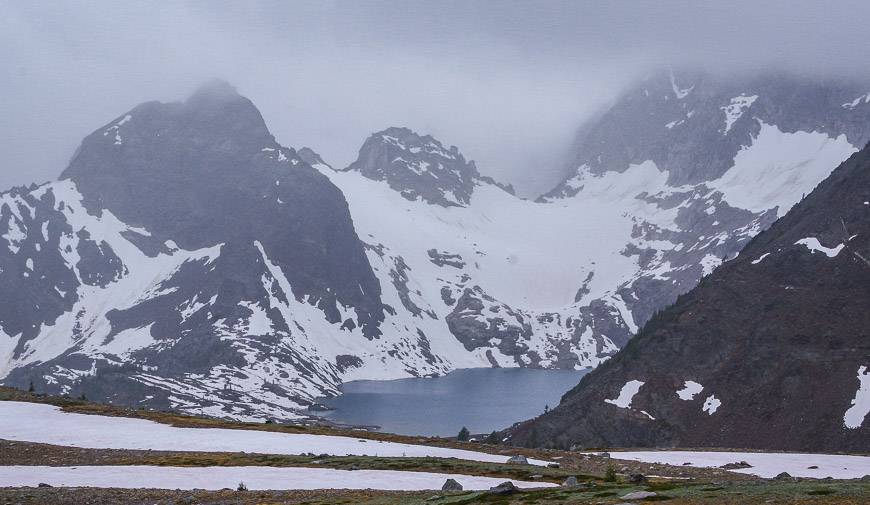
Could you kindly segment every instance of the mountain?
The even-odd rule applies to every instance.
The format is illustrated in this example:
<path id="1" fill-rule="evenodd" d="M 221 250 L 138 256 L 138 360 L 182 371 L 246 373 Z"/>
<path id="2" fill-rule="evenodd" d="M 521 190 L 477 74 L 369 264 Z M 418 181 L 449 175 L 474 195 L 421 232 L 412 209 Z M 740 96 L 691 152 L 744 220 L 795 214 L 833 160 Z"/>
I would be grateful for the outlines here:
<path id="1" fill-rule="evenodd" d="M 659 72 L 628 90 L 609 110 L 581 129 L 576 144 L 575 173 L 535 202 L 522 200 L 484 176 L 454 148 L 404 128 L 390 128 L 367 138 L 355 163 L 338 172 L 316 164 L 345 193 L 360 238 L 379 252 L 369 257 L 383 286 L 401 280 L 414 304 L 390 303 L 395 307 L 405 306 L 409 324 L 418 326 L 423 312 L 438 322 L 426 332 L 450 333 L 469 351 L 495 365 L 571 368 L 594 366 L 627 343 L 639 326 L 691 288 L 727 258 L 732 258 L 760 231 L 768 227 L 869 138 L 870 110 L 859 87 L 841 83 L 819 83 L 778 74 L 731 82 L 698 74 L 685 83 L 671 72 Z"/>
<path id="2" fill-rule="evenodd" d="M 615 354 L 657 310 L 663 309 L 780 216 L 867 139 L 868 100 L 856 87 L 779 77 L 731 84 L 696 75 L 691 83 L 666 72 L 643 81 L 580 131 L 573 175 L 536 201 L 525 200 L 483 173 L 455 147 L 404 128 L 389 128 L 368 137 L 350 167 L 334 169 L 310 148 L 293 149 L 277 144 L 254 105 L 224 82 L 209 83 L 182 103 L 145 103 L 109 122 L 85 139 L 59 181 L 0 193 L 0 380 L 5 384 L 114 402 L 252 420 L 268 417 L 293 418 L 319 396 L 336 394 L 342 381 L 440 375 L 458 368 L 496 367 L 593 368 Z M 722 157 L 720 169 L 711 169 L 712 152 Z"/>
<path id="3" fill-rule="evenodd" d="M 622 267 L 623 275 L 606 288 L 606 294 L 584 293 L 582 302 L 610 297 L 624 304 L 625 323 L 634 330 L 716 268 L 726 258 L 734 258 L 755 234 L 771 225 L 831 172 L 837 165 L 870 140 L 870 106 L 866 85 L 841 82 L 819 82 L 784 74 L 723 78 L 696 73 L 664 71 L 653 74 L 627 91 L 605 113 L 579 131 L 571 164 L 575 172 L 538 201 L 552 205 L 604 197 L 615 209 L 607 224 L 631 227 L 611 249 L 631 264 Z M 599 275 L 599 268 L 592 269 L 593 282 Z"/>
<path id="4" fill-rule="evenodd" d="M 404 128 L 390 128 L 370 136 L 362 146 L 357 160 L 344 170 L 334 170 L 323 164 L 315 164 L 346 196 L 357 232 L 367 248 L 370 264 L 384 289 L 385 303 L 395 310 L 396 331 L 438 336 L 429 339 L 433 356 L 443 356 L 450 369 L 487 366 L 518 366 L 576 368 L 594 366 L 618 349 L 630 332 L 621 321 L 618 309 L 603 303 L 582 307 L 574 304 L 575 293 L 584 280 L 586 256 L 576 254 L 587 237 L 565 232 L 577 229 L 574 208 L 543 205 L 516 197 L 511 188 L 482 175 L 454 146 L 448 148 L 435 139 Z"/>
<path id="5" fill-rule="evenodd" d="M 522 445 L 605 447 L 670 446 L 866 452 L 870 449 L 870 314 L 866 309 L 870 300 L 870 149 L 866 147 L 838 167 L 834 172 L 782 218 L 750 242 L 737 258 L 724 264 L 673 305 L 655 316 L 621 352 L 589 374 L 549 413 L 510 429 L 511 443 Z"/>
<path id="6" fill-rule="evenodd" d="M 593 366 L 618 347 L 591 330 L 573 337 L 574 328 L 557 314 L 516 310 L 485 292 L 463 269 L 521 299 L 538 292 L 536 255 L 562 233 L 552 229 L 547 242 L 525 246 L 512 217 L 542 206 L 516 198 L 509 189 L 484 176 L 454 148 L 445 148 L 437 140 L 395 128 L 384 134 L 403 146 L 367 142 L 356 165 L 344 171 L 335 171 L 310 149 L 294 150 L 277 144 L 254 105 L 223 82 L 207 84 L 182 103 L 145 103 L 120 116 L 86 137 L 58 182 L 3 192 L 0 215 L 0 374 L 3 384 L 108 402 L 248 420 L 300 418 L 304 409 L 319 396 L 336 394 L 342 381 L 444 374 L 456 368 L 491 366 Z M 365 163 L 366 154 L 394 159 L 398 148 L 408 164 L 381 171 Z M 560 251 L 547 275 L 556 280 L 565 270 L 567 251 Z M 494 221 L 480 209 L 502 210 L 500 229 L 484 233 Z M 426 162 L 444 182 L 434 183 L 422 168 Z M 372 238 L 371 230 L 396 241 L 400 248 Z M 529 262 L 513 269 L 523 275 L 506 275 L 505 266 L 516 265 L 520 258 Z M 345 195 L 354 201 L 351 215 Z"/>
<path id="7" fill-rule="evenodd" d="M 90 398 L 159 407 L 193 407 L 206 414 L 260 413 L 280 415 L 300 406 L 299 398 L 317 396 L 339 384 L 340 365 L 333 356 L 317 353 L 311 341 L 320 332 L 338 332 L 332 339 L 378 339 L 385 316 L 381 293 L 340 191 L 290 149 L 277 144 L 254 105 L 223 82 L 205 85 L 183 103 L 144 103 L 86 137 L 58 182 L 2 193 L 0 265 L 0 373 L 6 384 L 58 393 L 87 394 Z"/>
<path id="8" fill-rule="evenodd" d="M 428 203 L 444 207 L 468 205 L 475 186 L 483 183 L 496 185 L 513 195 L 513 188 L 500 185 L 490 178 L 481 176 L 473 161 L 467 161 L 454 145 L 448 149 L 430 135 L 421 136 L 406 128 L 391 127 L 368 138 L 361 148 L 359 158 L 345 170 L 358 172 L 368 179 L 385 182 L 409 201 L 420 199 Z"/>

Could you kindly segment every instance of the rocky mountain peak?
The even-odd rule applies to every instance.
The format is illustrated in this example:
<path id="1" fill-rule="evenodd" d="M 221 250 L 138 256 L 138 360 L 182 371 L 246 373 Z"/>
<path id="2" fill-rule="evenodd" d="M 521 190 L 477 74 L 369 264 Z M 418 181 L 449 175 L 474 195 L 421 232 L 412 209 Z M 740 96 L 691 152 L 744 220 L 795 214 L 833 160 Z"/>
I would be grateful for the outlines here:
<path id="1" fill-rule="evenodd" d="M 153 102 L 143 103 L 100 128 L 85 138 L 62 177 L 87 186 L 98 179 L 103 181 L 115 177 L 127 177 L 168 175 L 181 163 L 189 174 L 201 170 L 212 173 L 225 169 L 238 171 L 241 160 L 266 148 L 276 150 L 278 146 L 269 131 L 259 111 L 250 100 L 238 94 L 233 87 L 222 81 L 212 81 L 196 90 L 186 101 L 169 103 Z M 284 156 L 296 156 L 288 149 Z"/>
<path id="2" fill-rule="evenodd" d="M 482 179 L 473 161 L 467 161 L 455 146 L 446 147 L 431 135 L 420 135 L 407 128 L 391 127 L 370 136 L 362 146 L 357 160 L 347 167 L 346 171 L 357 171 L 369 179 L 384 181 L 409 200 L 421 199 L 429 203 L 446 207 L 467 205 L 470 201 L 474 186 Z"/>
<path id="3" fill-rule="evenodd" d="M 346 306 L 365 305 L 374 322 L 381 317 L 376 282 L 352 226 L 345 201 L 340 191 L 324 176 L 300 159 L 295 150 L 277 144 L 255 105 L 224 81 L 212 81 L 199 88 L 188 100 L 178 103 L 149 102 L 138 106 L 86 137 L 61 179 L 73 180 L 87 208 L 97 213 L 107 209 L 124 222 L 147 229 L 153 239 L 171 240 L 184 249 L 196 249 L 231 242 L 253 243 L 258 240 L 282 262 L 295 265 L 289 278 L 297 295 L 326 300 L 323 307 L 332 307 L 337 300 Z M 361 295 L 359 284 L 371 288 Z M 348 275 L 359 278 L 355 281 L 342 279 Z M 342 268 L 333 268 L 333 262 L 343 263 Z"/>

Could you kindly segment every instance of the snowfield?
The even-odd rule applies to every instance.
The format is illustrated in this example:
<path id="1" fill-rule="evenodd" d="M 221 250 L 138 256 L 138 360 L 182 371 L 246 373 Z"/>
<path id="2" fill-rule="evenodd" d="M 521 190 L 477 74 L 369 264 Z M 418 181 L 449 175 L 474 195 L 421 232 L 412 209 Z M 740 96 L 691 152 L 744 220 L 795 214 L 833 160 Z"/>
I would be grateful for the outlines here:
<path id="1" fill-rule="evenodd" d="M 326 454 L 339 456 L 356 455 L 386 457 L 425 457 L 454 458 L 482 462 L 505 463 L 509 456 L 497 455 L 465 450 L 351 438 L 342 436 L 291 434 L 250 430 L 207 428 L 178 428 L 146 420 L 62 412 L 58 407 L 35 403 L 2 401 L 0 405 L 0 439 L 44 443 L 82 448 L 214 452 L 239 452 L 294 455 L 305 453 Z M 529 459 L 530 464 L 544 466 L 546 461 Z"/>
<path id="2" fill-rule="evenodd" d="M 831 173 L 833 169 L 858 149 L 848 142 L 845 135 L 840 135 L 835 138 L 821 132 L 784 132 L 777 126 L 758 121 L 760 130 L 750 146 L 742 148 L 735 157 L 733 166 L 720 178 L 711 182 L 707 185 L 722 192 L 730 205 L 756 212 L 777 208 L 778 216 L 782 216 Z"/>
<path id="3" fill-rule="evenodd" d="M 652 463 L 661 463 L 679 466 L 689 462 L 692 467 L 719 467 L 726 464 L 744 461 L 750 464 L 752 468 L 738 469 L 732 471 L 768 478 L 774 477 L 782 472 L 786 472 L 795 477 L 853 479 L 870 475 L 870 457 L 860 456 L 820 454 L 785 453 L 739 452 L 687 451 L 620 451 L 611 453 L 611 458 Z M 811 465 L 819 468 L 810 469 Z"/>
<path id="4" fill-rule="evenodd" d="M 251 490 L 316 489 L 440 490 L 447 478 L 454 478 L 467 490 L 484 490 L 504 482 L 504 478 L 481 477 L 453 474 L 376 470 L 359 470 L 355 471 L 313 468 L 235 467 L 200 467 L 108 466 L 53 467 L 43 466 L 0 466 L 0 487 L 36 486 L 40 483 L 68 487 L 180 489 L 187 490 L 197 489 L 218 490 L 225 488 L 235 489 L 241 481 Z M 551 483 L 512 481 L 519 488 L 556 487 Z"/>

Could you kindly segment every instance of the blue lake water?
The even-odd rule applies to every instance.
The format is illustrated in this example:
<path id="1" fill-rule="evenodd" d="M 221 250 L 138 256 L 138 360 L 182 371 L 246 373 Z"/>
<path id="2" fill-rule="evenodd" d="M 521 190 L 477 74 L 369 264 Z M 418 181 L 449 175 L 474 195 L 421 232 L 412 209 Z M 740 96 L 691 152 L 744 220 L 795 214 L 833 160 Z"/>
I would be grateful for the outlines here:
<path id="1" fill-rule="evenodd" d="M 378 425 L 382 431 L 408 435 L 455 436 L 464 425 L 473 433 L 486 433 L 507 427 L 514 423 L 540 415 L 548 404 L 551 408 L 557 405 L 562 394 L 574 387 L 589 370 L 542 370 L 511 368 L 482 368 L 457 370 L 445 376 L 432 378 L 414 378 L 385 381 L 356 381 L 343 384 L 341 396 L 320 400 L 324 404 L 336 410 L 316 414 L 337 422 L 358 425 Z"/>

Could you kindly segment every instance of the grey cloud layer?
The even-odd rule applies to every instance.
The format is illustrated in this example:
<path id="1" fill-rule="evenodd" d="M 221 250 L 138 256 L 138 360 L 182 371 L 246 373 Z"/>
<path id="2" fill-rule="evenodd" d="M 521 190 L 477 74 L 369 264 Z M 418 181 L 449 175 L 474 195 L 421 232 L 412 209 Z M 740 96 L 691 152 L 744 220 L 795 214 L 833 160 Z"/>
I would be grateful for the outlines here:
<path id="1" fill-rule="evenodd" d="M 752 71 L 773 66 L 820 75 L 867 76 L 862 62 L 869 46 L 862 23 L 870 12 L 866 2 L 764 2 L 704 2 L 682 1 L 632 2 L 409 2 L 401 1 L 335 2 L 170 2 L 146 4 L 100 2 L 64 3 L 4 1 L 0 19 L 0 109 L 0 150 L 4 155 L 0 187 L 53 178 L 63 169 L 81 137 L 139 102 L 155 99 L 177 101 L 210 77 L 224 77 L 257 103 L 280 142 L 298 147 L 309 144 L 337 167 L 350 163 L 367 134 L 391 125 L 408 126 L 459 146 L 487 174 L 517 184 L 528 193 L 546 190 L 559 178 L 572 135 L 581 120 L 607 104 L 628 81 L 664 64 L 697 65 L 722 73 Z"/>

